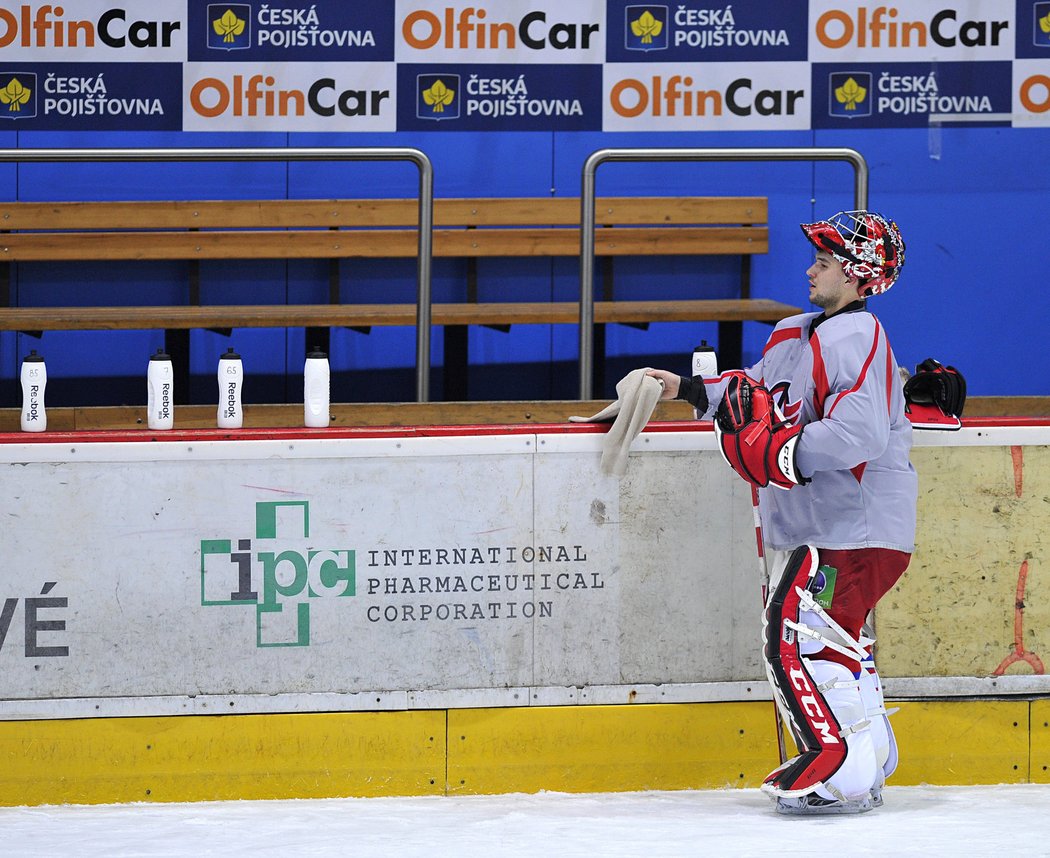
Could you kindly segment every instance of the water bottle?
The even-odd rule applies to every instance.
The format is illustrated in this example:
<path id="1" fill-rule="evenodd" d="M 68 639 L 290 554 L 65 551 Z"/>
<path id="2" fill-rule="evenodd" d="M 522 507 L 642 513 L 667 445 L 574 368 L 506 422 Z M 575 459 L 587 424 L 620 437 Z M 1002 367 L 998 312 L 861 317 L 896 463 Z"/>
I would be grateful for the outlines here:
<path id="1" fill-rule="evenodd" d="M 241 428 L 243 421 L 241 394 L 243 379 L 243 369 L 241 357 L 230 347 L 226 352 L 220 356 L 217 374 L 219 389 L 219 400 L 217 412 L 217 427 L 227 429 Z"/>
<path id="2" fill-rule="evenodd" d="M 714 348 L 708 345 L 706 340 L 701 340 L 701 344 L 695 347 L 693 351 L 691 364 L 693 377 L 704 376 L 714 376 L 718 374 L 717 359 Z M 699 418 L 701 413 L 694 408 L 694 416 Z"/>
<path id="3" fill-rule="evenodd" d="M 705 340 L 702 340 L 700 345 L 696 346 L 693 351 L 692 358 L 692 376 L 695 377 L 700 375 L 707 376 L 714 376 L 718 374 L 716 353 L 713 347 L 709 346 Z"/>
<path id="4" fill-rule="evenodd" d="M 148 428 L 156 430 L 165 430 L 173 428 L 173 370 L 171 358 L 161 348 L 150 357 L 147 380 L 148 389 L 147 418 Z"/>
<path id="5" fill-rule="evenodd" d="M 306 355 L 304 371 L 304 426 L 309 427 L 328 427 L 330 419 L 330 367 L 326 353 L 316 347 Z"/>
<path id="6" fill-rule="evenodd" d="M 33 350 L 23 360 L 20 377 L 23 397 L 23 402 L 20 422 L 22 431 L 33 432 L 43 432 L 46 428 L 46 415 L 44 403 L 44 395 L 47 377 L 46 368 L 43 357 Z"/>

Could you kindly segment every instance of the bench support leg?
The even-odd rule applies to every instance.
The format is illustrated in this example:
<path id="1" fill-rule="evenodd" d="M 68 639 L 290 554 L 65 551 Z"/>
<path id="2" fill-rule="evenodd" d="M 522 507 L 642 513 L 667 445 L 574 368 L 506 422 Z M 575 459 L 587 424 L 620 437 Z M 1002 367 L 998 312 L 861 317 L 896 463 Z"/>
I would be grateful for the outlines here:
<path id="1" fill-rule="evenodd" d="M 172 361 L 174 393 L 173 400 L 175 405 L 189 404 L 191 400 L 190 393 L 190 331 L 186 329 L 165 329 L 164 341 L 166 353 L 170 356 Z"/>
<path id="2" fill-rule="evenodd" d="M 592 339 L 593 360 L 592 369 L 592 390 L 595 397 L 599 399 L 608 398 L 604 391 L 606 375 L 605 369 L 606 345 L 606 324 L 595 324 Z"/>
<path id="3" fill-rule="evenodd" d="M 718 360 L 719 368 L 742 368 L 742 333 L 743 323 L 738 321 L 718 322 Z"/>
<path id="4" fill-rule="evenodd" d="M 443 372 L 443 401 L 469 401 L 469 326 L 457 325 L 444 327 Z M 466 263 L 466 302 L 478 303 L 478 267 L 476 258 L 467 258 Z"/>
<path id="5" fill-rule="evenodd" d="M 443 401 L 469 401 L 469 355 L 468 346 L 469 326 L 455 325 L 444 327 L 443 394 Z"/>
<path id="6" fill-rule="evenodd" d="M 305 329 L 305 345 L 307 352 L 311 351 L 317 348 L 326 353 L 330 358 L 330 328 L 326 327 L 309 327 Z"/>

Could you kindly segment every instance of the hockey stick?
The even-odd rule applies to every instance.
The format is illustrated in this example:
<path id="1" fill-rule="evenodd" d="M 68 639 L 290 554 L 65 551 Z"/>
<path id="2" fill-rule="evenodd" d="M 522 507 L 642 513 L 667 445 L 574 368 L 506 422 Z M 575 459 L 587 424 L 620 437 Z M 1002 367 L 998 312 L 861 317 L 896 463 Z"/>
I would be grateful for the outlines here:
<path id="1" fill-rule="evenodd" d="M 762 585 L 761 590 L 763 611 L 766 606 L 770 581 L 770 572 L 766 560 L 759 508 L 759 499 L 757 486 L 751 485 L 753 515 L 755 527 L 757 554 Z M 783 724 L 779 708 L 775 699 L 773 701 L 779 763 L 783 764 L 788 760 L 783 732 Z"/>

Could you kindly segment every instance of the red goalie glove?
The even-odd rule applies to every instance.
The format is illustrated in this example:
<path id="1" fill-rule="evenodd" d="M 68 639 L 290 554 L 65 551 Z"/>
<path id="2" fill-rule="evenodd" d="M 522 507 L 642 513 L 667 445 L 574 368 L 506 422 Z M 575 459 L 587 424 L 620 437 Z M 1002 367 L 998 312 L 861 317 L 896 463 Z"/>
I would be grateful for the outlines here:
<path id="1" fill-rule="evenodd" d="M 789 425 L 780 415 L 768 389 L 752 383 L 742 374 L 734 376 L 729 382 L 714 416 L 714 429 L 723 457 L 736 472 L 754 486 L 765 487 L 770 484 L 785 489 L 810 482 L 799 473 L 796 464 L 796 449 L 803 427 Z"/>

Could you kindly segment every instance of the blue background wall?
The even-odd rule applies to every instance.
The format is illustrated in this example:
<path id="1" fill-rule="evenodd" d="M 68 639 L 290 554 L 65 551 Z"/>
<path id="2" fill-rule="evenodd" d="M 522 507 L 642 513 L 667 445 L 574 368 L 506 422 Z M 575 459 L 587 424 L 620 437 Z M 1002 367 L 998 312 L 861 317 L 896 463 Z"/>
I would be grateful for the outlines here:
<path id="1" fill-rule="evenodd" d="M 592 151 L 606 147 L 850 146 L 862 152 L 871 167 L 869 205 L 897 219 L 907 243 L 907 263 L 899 283 L 869 306 L 885 322 L 900 364 L 911 367 L 930 355 L 963 371 L 972 395 L 1048 395 L 1044 331 L 1048 314 L 1046 250 L 1050 220 L 1049 129 L 959 127 L 901 130 L 615 134 L 594 132 L 331 134 L 82 133 L 10 132 L 0 134 L 5 148 L 223 146 L 412 146 L 423 150 L 435 164 L 435 196 L 579 196 L 582 163 Z M 109 199 L 184 199 L 415 196 L 418 174 L 411 164 L 213 164 L 0 165 L 0 191 L 7 200 Z M 852 170 L 847 164 L 612 164 L 598 169 L 598 195 L 764 195 L 770 199 L 770 253 L 753 260 L 752 294 L 807 307 L 805 275 L 812 254 L 796 225 L 852 206 Z M 45 354 L 49 371 L 48 404 L 144 403 L 146 358 L 163 344 L 163 332 L 47 332 L 40 338 L 0 332 L 0 406 L 17 406 L 19 361 L 32 348 Z M 469 399 L 576 398 L 576 326 L 517 326 L 508 333 L 471 328 Z M 114 265 L 19 265 L 12 274 L 14 302 L 30 306 L 187 303 L 181 263 Z M 305 343 L 302 329 L 238 329 L 229 338 L 203 330 L 191 334 L 192 401 L 213 402 L 215 361 L 230 344 L 243 355 L 247 375 L 246 402 L 293 401 L 302 396 L 301 373 Z M 335 329 L 331 341 L 334 401 L 407 401 L 414 398 L 414 330 L 378 327 L 368 334 Z M 202 267 L 202 301 L 209 303 L 326 302 L 328 269 L 321 263 L 299 261 L 285 264 L 230 262 Z M 624 261 L 617 269 L 617 298 L 723 297 L 735 293 L 737 260 L 699 257 Z M 615 380 L 635 365 L 658 365 L 686 373 L 690 350 L 701 339 L 718 340 L 714 324 L 655 324 L 646 331 L 608 326 L 606 382 L 596 396 L 610 398 Z M 480 268 L 480 300 L 574 300 L 579 293 L 575 260 L 511 262 L 490 259 Z M 414 301 L 414 264 L 410 261 L 352 262 L 344 266 L 343 296 L 346 301 Z M 437 260 L 434 271 L 434 300 L 464 300 L 464 267 L 455 260 Z M 756 359 L 770 327 L 752 322 L 745 326 L 745 363 Z M 434 399 L 442 398 L 442 330 L 433 336 Z"/>

